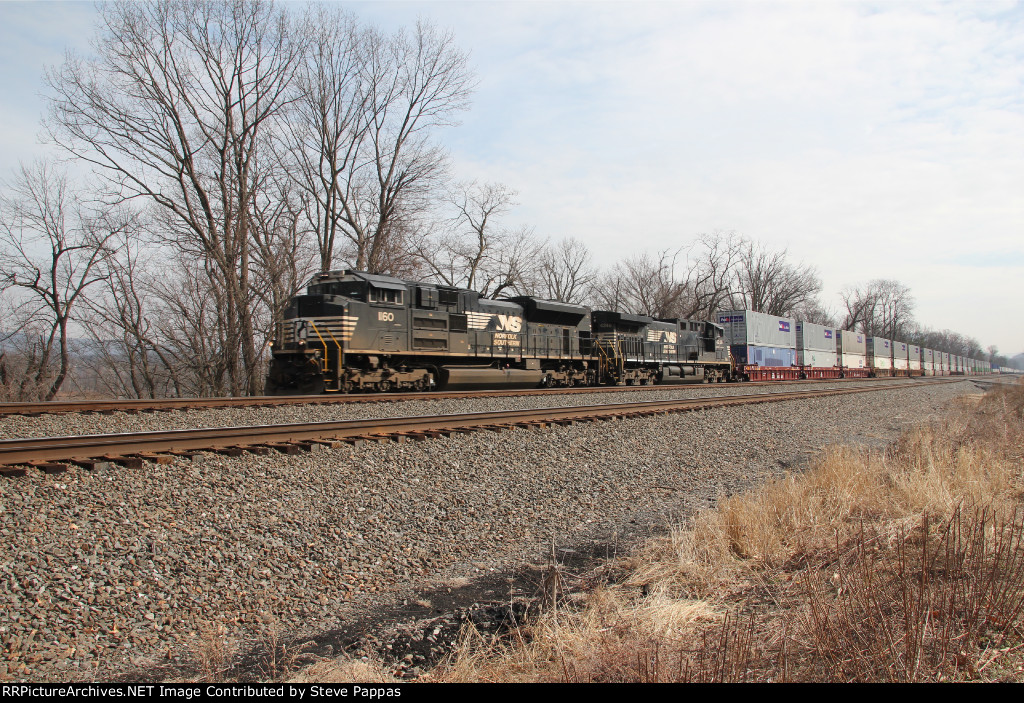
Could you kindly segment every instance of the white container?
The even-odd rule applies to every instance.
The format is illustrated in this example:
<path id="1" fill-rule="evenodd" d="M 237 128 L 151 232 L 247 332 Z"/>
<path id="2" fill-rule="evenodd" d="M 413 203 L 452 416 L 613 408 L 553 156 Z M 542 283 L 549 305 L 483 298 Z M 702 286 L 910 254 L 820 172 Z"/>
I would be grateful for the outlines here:
<path id="1" fill-rule="evenodd" d="M 877 337 L 871 337 L 867 339 L 868 357 L 868 363 L 870 367 L 874 369 L 891 370 L 893 366 L 892 351 L 892 341 L 885 338 Z"/>
<path id="2" fill-rule="evenodd" d="M 833 328 L 806 322 L 798 321 L 796 325 L 796 337 L 797 365 L 815 368 L 834 368 L 838 365 L 837 344 L 837 331 Z"/>
<path id="3" fill-rule="evenodd" d="M 891 344 L 893 351 L 893 368 L 897 370 L 909 370 L 909 345 L 904 342 L 895 341 Z"/>
<path id="4" fill-rule="evenodd" d="M 838 335 L 838 342 L 837 349 L 842 368 L 859 369 L 867 368 L 867 352 L 865 335 L 850 330 L 839 330 Z"/>

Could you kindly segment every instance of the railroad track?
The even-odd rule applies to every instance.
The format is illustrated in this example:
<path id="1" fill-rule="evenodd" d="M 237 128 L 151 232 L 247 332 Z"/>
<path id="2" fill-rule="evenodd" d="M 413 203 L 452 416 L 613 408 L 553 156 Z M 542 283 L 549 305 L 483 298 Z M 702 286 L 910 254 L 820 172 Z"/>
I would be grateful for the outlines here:
<path id="1" fill-rule="evenodd" d="M 309 396 L 255 396 L 239 397 L 146 399 L 115 400 L 111 399 L 37 402 L 16 402 L 0 403 L 0 415 L 34 415 L 65 413 L 161 412 L 166 411 L 234 407 L 251 407 L 308 404 L 335 404 L 389 402 L 429 399 L 485 398 L 491 397 L 651 391 L 690 387 L 705 387 L 700 382 L 643 386 L 607 386 L 572 388 L 483 390 L 379 393 Z M 897 379 L 892 377 L 875 379 L 858 378 L 844 379 L 819 379 L 783 382 L 788 386 L 809 384 L 896 381 L 917 382 L 928 379 L 920 377 Z M 778 381 L 764 381 L 743 384 L 752 387 L 770 385 L 778 385 Z"/>
<path id="2" fill-rule="evenodd" d="M 91 469 L 117 464 L 140 468 L 147 462 L 170 463 L 177 456 L 192 456 L 199 451 L 212 451 L 236 456 L 245 453 L 267 454 L 273 451 L 288 453 L 373 441 L 413 441 L 466 432 L 503 430 L 515 428 L 539 428 L 585 421 L 609 420 L 741 405 L 767 403 L 898 389 L 903 385 L 887 384 L 835 389 L 810 389 L 787 392 L 706 398 L 696 398 L 455 414 L 439 416 L 420 416 L 221 428 L 0 440 L 0 476 L 24 476 L 31 467 L 51 474 L 66 471 L 69 464 Z M 926 384 L 958 383 L 963 378 L 922 381 Z"/>

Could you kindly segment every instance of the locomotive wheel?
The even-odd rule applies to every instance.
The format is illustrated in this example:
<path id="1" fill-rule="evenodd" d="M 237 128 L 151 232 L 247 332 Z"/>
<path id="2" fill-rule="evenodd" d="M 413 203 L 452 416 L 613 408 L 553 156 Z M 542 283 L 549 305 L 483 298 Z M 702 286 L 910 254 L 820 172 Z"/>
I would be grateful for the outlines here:
<path id="1" fill-rule="evenodd" d="M 413 382 L 413 386 L 414 390 L 418 392 L 422 392 L 426 391 L 427 387 L 427 381 L 422 377 Z"/>
<path id="2" fill-rule="evenodd" d="M 378 390 L 383 393 L 383 392 L 387 392 L 391 390 L 392 386 L 392 382 L 388 380 L 381 380 L 378 385 Z"/>

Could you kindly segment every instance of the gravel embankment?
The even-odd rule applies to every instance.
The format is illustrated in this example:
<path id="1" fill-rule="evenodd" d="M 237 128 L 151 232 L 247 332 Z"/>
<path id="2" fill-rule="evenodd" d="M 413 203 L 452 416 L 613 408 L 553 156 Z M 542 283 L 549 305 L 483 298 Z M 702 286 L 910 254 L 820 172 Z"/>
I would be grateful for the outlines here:
<path id="1" fill-rule="evenodd" d="M 55 477 L 39 473 L 0 482 L 0 680 L 104 680 L 141 668 L 187 661 L 196 648 L 196 633 L 221 624 L 228 639 L 252 638 L 267 621 L 311 633 L 326 631 L 409 588 L 473 577 L 481 572 L 544 558 L 552 546 L 612 539 L 635 525 L 658 528 L 669 518 L 782 473 L 822 445 L 844 441 L 885 445 L 906 425 L 926 421 L 957 395 L 977 390 L 972 383 L 908 387 L 878 393 L 533 430 L 472 434 L 408 444 L 377 444 L 299 455 L 225 457 L 217 455 L 134 471 L 119 467 L 92 473 L 76 469 Z M 159 427 L 176 414 L 131 417 L 59 417 L 60 423 L 98 422 L 96 431 L 127 430 L 121 420 L 145 419 Z M 340 408 L 329 411 L 365 413 L 367 408 Z"/>
<path id="2" fill-rule="evenodd" d="M 153 413 L 59 414 L 36 416 L 0 416 L 0 439 L 184 429 L 278 424 L 388 417 L 447 414 L 550 407 L 560 407 L 682 398 L 785 392 L 803 388 L 850 387 L 854 385 L 906 384 L 920 381 L 878 380 L 792 385 L 753 386 L 742 384 L 714 385 L 676 385 L 653 391 L 565 394 L 552 391 L 550 395 L 512 396 L 470 399 L 446 399 L 371 403 L 298 405 L 180 410 Z"/>

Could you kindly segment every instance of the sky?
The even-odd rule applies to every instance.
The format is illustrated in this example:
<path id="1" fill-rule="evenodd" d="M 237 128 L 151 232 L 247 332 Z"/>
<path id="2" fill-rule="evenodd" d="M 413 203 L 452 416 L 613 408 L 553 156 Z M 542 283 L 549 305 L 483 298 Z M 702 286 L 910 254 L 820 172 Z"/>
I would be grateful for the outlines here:
<path id="1" fill-rule="evenodd" d="M 453 31 L 458 46 L 468 52 L 479 82 L 469 111 L 437 135 L 450 151 L 457 177 L 504 183 L 519 193 L 508 224 L 527 224 L 552 241 L 571 236 L 585 241 L 603 267 L 632 254 L 685 247 L 703 232 L 734 231 L 815 266 L 824 284 L 823 303 L 838 311 L 840 289 L 878 278 L 896 278 L 914 291 L 917 321 L 930 328 L 951 329 L 1012 355 L 1024 351 L 1024 4 L 1014 2 L 553 2 L 381 2 L 343 3 L 363 20 L 391 31 L 423 19 Z M 48 150 L 39 140 L 46 67 L 60 64 L 66 49 L 86 52 L 96 17 L 92 3 L 0 3 L 0 177 Z"/>

